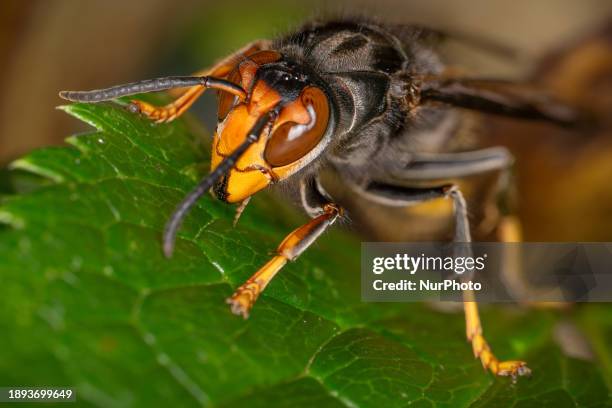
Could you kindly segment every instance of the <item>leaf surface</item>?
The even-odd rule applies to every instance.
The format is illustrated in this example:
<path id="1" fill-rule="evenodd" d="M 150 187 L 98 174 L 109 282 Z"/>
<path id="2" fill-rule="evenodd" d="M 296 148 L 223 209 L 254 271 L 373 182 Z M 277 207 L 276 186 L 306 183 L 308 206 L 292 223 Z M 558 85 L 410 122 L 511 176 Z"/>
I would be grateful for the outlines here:
<path id="1" fill-rule="evenodd" d="M 2 195 L 0 238 L 0 330 L 0 385 L 73 386 L 80 404 L 98 406 L 150 406 L 164 402 L 182 406 L 400 407 L 569 406 L 603 406 L 609 395 L 610 327 L 585 318 L 587 330 L 597 337 L 595 350 L 601 365 L 566 357 L 552 339 L 557 317 L 551 312 L 485 308 L 483 315 L 484 330 L 498 357 L 527 359 L 534 373 L 533 378 L 514 385 L 507 379 L 497 379 L 484 372 L 465 341 L 462 311 L 443 314 L 424 304 L 361 303 L 359 292 L 359 241 L 345 233 L 332 230 L 296 261 L 285 268 L 260 297 L 248 321 L 232 315 L 224 300 L 266 260 L 285 234 L 303 220 L 267 194 L 256 198 L 236 228 L 232 228 L 233 208 L 205 196 L 182 224 L 174 257 L 167 261 L 161 253 L 161 232 L 168 216 L 207 168 L 207 156 L 200 147 L 201 140 L 184 121 L 158 126 L 114 106 L 74 104 L 62 109 L 95 127 L 93 131 L 67 138 L 69 146 L 40 149 L 15 162 L 14 167 L 43 177 L 49 181 L 24 193 Z"/>

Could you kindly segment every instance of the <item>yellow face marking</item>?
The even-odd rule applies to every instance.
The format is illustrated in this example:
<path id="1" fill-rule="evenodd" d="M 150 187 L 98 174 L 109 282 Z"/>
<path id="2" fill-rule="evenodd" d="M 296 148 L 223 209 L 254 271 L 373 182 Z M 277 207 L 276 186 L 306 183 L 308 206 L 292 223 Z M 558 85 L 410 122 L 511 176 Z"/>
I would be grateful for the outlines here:
<path id="1" fill-rule="evenodd" d="M 211 167 L 213 169 L 220 163 L 223 158 L 231 154 L 245 139 L 248 133 L 260 116 L 273 108 L 281 101 L 281 96 L 275 91 L 261 81 L 254 88 L 249 102 L 240 103 L 230 110 L 225 119 L 219 125 L 213 139 L 213 143 Z M 241 201 L 268 186 L 271 180 L 261 169 L 265 171 L 272 171 L 262 156 L 267 140 L 267 131 L 265 129 L 258 142 L 254 144 L 239 158 L 234 167 L 227 175 L 224 189 L 226 194 L 225 200 L 232 203 Z"/>

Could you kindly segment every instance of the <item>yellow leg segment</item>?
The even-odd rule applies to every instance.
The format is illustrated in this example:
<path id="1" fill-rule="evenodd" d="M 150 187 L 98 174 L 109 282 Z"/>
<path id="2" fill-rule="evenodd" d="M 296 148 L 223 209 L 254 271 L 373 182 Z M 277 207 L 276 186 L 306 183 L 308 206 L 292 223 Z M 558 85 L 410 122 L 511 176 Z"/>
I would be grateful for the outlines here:
<path id="1" fill-rule="evenodd" d="M 479 358 L 484 368 L 499 376 L 511 376 L 514 382 L 518 376 L 528 375 L 532 372 L 527 366 L 525 362 L 512 360 L 500 362 L 494 354 L 484 336 L 474 292 L 466 289 L 463 293 L 463 300 L 466 323 L 466 336 L 468 341 L 471 342 L 472 348 L 475 358 Z M 450 195 L 454 202 L 454 209 L 456 218 L 455 231 L 455 242 L 471 242 L 467 212 L 465 199 L 458 189 L 450 189 Z"/>
<path id="2" fill-rule="evenodd" d="M 498 229 L 498 236 L 500 241 L 510 243 L 522 242 L 522 232 L 521 223 L 517 216 L 505 216 L 501 218 L 500 223 Z"/>
<path id="3" fill-rule="evenodd" d="M 513 360 L 500 362 L 493 353 L 485 338 L 484 338 L 478 310 L 478 306 L 472 291 L 464 291 L 464 307 L 466 322 L 466 333 L 467 339 L 471 342 L 473 351 L 475 358 L 479 358 L 484 368 L 499 376 L 511 376 L 514 382 L 518 376 L 530 375 L 531 371 L 527 366 L 526 362 Z"/>
<path id="4" fill-rule="evenodd" d="M 187 89 L 181 96 L 174 101 L 162 107 L 158 107 L 143 101 L 133 100 L 131 102 L 134 107 L 132 109 L 142 114 L 156 123 L 164 123 L 172 121 L 184 113 L 202 94 L 207 89 L 203 86 L 199 85 Z"/>
<path id="5" fill-rule="evenodd" d="M 236 291 L 231 298 L 227 299 L 227 303 L 231 305 L 231 309 L 234 314 L 241 315 L 246 319 L 249 315 L 250 310 L 261 293 L 268 284 L 286 263 L 289 260 L 281 255 L 277 255 L 262 267 L 241 286 Z"/>
<path id="6" fill-rule="evenodd" d="M 512 248 L 506 249 L 508 255 L 504 261 L 504 277 L 509 288 L 524 295 L 530 293 L 529 298 L 539 298 L 538 289 L 529 286 L 523 276 L 520 251 L 517 251 Z M 514 216 L 506 216 L 501 219 L 498 229 L 498 238 L 501 242 L 512 243 L 522 242 L 522 232 L 521 223 L 518 217 Z M 554 301 L 523 301 L 522 304 L 539 309 L 563 310 L 571 307 L 571 303 Z M 550 289 L 544 289 L 545 291 L 550 292 Z"/>
<path id="7" fill-rule="evenodd" d="M 323 207 L 323 213 L 292 232 L 282 241 L 277 250 L 277 255 L 263 266 L 242 285 L 239 287 L 231 297 L 227 299 L 227 303 L 231 305 L 231 309 L 234 314 L 241 315 L 246 319 L 255 302 L 263 290 L 286 263 L 295 259 L 330 226 L 341 213 L 342 210 L 337 206 L 333 204 L 328 204 Z"/>
<path id="8" fill-rule="evenodd" d="M 195 101 L 202 95 L 206 88 L 200 84 L 189 88 L 179 94 L 176 100 L 164 106 L 160 107 L 142 101 L 134 100 L 131 101 L 131 110 L 138 112 L 157 123 L 164 123 L 172 121 L 181 115 L 192 106 Z M 212 76 L 220 78 L 224 78 L 231 72 L 240 56 L 249 54 L 269 47 L 269 41 L 265 40 L 259 40 L 251 43 L 232 54 L 224 58 L 211 67 L 198 71 L 194 76 Z"/>

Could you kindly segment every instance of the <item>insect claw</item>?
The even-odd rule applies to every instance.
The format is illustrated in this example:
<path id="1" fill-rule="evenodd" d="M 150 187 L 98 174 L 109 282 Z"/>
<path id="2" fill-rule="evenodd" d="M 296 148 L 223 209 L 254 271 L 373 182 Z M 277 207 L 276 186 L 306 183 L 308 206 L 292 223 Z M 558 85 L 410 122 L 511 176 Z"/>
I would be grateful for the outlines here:
<path id="1" fill-rule="evenodd" d="M 248 319 L 249 315 L 249 311 L 244 304 L 243 304 L 238 300 L 233 297 L 229 297 L 231 298 L 226 299 L 226 303 L 230 304 L 231 308 L 231 312 L 236 315 L 241 315 L 245 320 Z"/>
<path id="2" fill-rule="evenodd" d="M 127 109 L 130 113 L 135 114 L 140 114 L 141 112 L 140 106 L 136 103 L 135 102 L 131 102 L 127 105 Z"/>
<path id="3" fill-rule="evenodd" d="M 527 366 L 525 362 L 521 361 L 508 361 L 499 363 L 499 369 L 496 375 L 503 376 L 510 376 L 512 380 L 513 384 L 517 382 L 518 377 L 525 376 L 530 377 L 532 372 Z"/>
<path id="4" fill-rule="evenodd" d="M 257 299 L 261 291 L 259 283 L 254 282 L 248 282 L 236 290 L 236 291 L 226 302 L 231 305 L 231 311 L 237 315 L 241 315 L 244 319 L 248 318 L 250 310 Z"/>
<path id="5" fill-rule="evenodd" d="M 532 371 L 525 365 L 523 365 L 518 368 L 518 375 L 521 376 L 531 377 Z"/>

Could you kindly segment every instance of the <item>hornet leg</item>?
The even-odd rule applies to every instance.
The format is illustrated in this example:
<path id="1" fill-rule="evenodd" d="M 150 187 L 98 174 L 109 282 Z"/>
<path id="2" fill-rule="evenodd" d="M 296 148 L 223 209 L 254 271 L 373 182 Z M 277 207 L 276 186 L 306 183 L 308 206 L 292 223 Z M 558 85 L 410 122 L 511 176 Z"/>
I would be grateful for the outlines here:
<path id="1" fill-rule="evenodd" d="M 528 375 L 532 372 L 527 366 L 525 362 L 513 360 L 500 362 L 493 353 L 488 343 L 484 337 L 476 300 L 473 291 L 467 290 L 463 292 L 463 299 L 466 323 L 466 331 L 467 339 L 471 342 L 473 351 L 475 357 L 480 359 L 484 368 L 499 376 L 511 376 L 514 382 L 518 376 Z M 452 188 L 449 195 L 453 199 L 455 218 L 455 242 L 471 242 L 465 199 L 458 189 Z"/>
<path id="2" fill-rule="evenodd" d="M 393 179 L 402 181 L 401 185 L 391 182 L 372 183 L 363 191 L 374 199 L 383 201 L 390 200 L 399 204 L 409 205 L 418 202 L 441 197 L 449 197 L 453 201 L 455 224 L 454 242 L 470 243 L 471 239 L 465 199 L 458 187 L 449 185 L 424 189 L 416 189 L 409 186 L 425 181 L 431 181 L 466 177 L 491 171 L 499 171 L 506 173 L 512 162 L 512 158 L 507 150 L 502 148 L 490 148 L 477 151 L 459 153 L 415 155 L 406 166 L 392 169 L 390 174 Z M 467 339 L 471 342 L 474 355 L 481 360 L 483 367 L 496 375 L 517 377 L 530 374 L 530 370 L 523 361 L 498 361 L 484 337 L 476 300 L 473 291 L 463 291 L 463 301 L 465 314 Z M 508 239 L 517 239 L 516 225 L 507 225 Z"/>
<path id="3" fill-rule="evenodd" d="M 202 94 L 205 90 L 205 87 L 201 85 L 190 87 L 186 89 L 179 97 L 172 102 L 164 106 L 160 107 L 141 101 L 135 100 L 131 100 L 130 110 L 140 113 L 156 123 L 163 123 L 172 121 L 184 113 Z M 266 40 L 258 40 L 247 45 L 236 52 L 224 58 L 213 66 L 197 72 L 195 76 L 212 76 L 220 78 L 224 78 L 231 72 L 240 56 L 247 55 L 260 50 L 265 49 L 268 43 Z"/>
<path id="4" fill-rule="evenodd" d="M 502 277 L 505 285 L 510 291 L 523 305 L 538 309 L 564 310 L 571 308 L 571 303 L 559 301 L 552 301 L 530 300 L 544 298 L 547 296 L 552 296 L 556 298 L 563 298 L 559 288 L 546 288 L 532 287 L 525 278 L 521 261 L 522 257 L 520 247 L 516 246 L 507 246 L 504 250 L 502 264 Z M 516 216 L 506 215 L 501 220 L 498 230 L 498 237 L 500 242 L 511 243 L 515 243 L 522 242 L 522 232 L 520 220 Z"/>
<path id="5" fill-rule="evenodd" d="M 329 203 L 320 208 L 322 213 L 314 218 L 306 224 L 296 229 L 287 236 L 278 247 L 276 256 L 263 266 L 242 285 L 235 292 L 227 301 L 231 306 L 232 312 L 247 318 L 250 310 L 260 294 L 279 271 L 289 261 L 293 261 L 313 243 L 342 213 L 342 209 L 335 204 Z"/>

